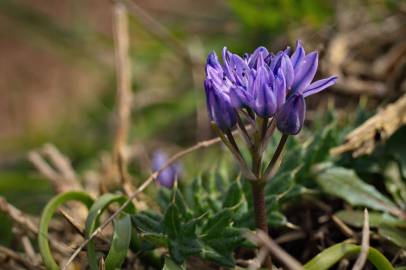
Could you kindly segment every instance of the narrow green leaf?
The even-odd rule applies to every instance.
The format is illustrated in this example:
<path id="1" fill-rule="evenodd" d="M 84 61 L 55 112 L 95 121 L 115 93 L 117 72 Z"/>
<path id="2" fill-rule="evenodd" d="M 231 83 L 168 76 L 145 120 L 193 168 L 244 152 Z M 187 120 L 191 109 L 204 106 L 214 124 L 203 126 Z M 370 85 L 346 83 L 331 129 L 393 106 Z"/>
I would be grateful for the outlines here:
<path id="1" fill-rule="evenodd" d="M 120 268 L 126 257 L 129 246 L 131 239 L 131 220 L 129 215 L 125 214 L 124 213 L 123 217 L 113 220 L 114 232 L 110 248 L 107 256 L 105 260 L 105 270 L 114 270 Z"/>
<path id="2" fill-rule="evenodd" d="M 237 179 L 231 184 L 224 198 L 223 203 L 223 208 L 231 208 L 236 206 L 241 203 L 241 202 L 243 199 L 243 194 L 241 188 L 240 181 Z"/>
<path id="3" fill-rule="evenodd" d="M 389 212 L 395 215 L 399 215 L 402 211 L 397 208 L 395 204 L 388 199 L 372 186 L 364 182 L 356 175 L 354 171 L 340 167 L 330 167 L 321 172 L 316 175 L 316 180 L 325 192 L 341 198 L 355 206 L 365 206 L 377 210 Z"/>
<path id="4" fill-rule="evenodd" d="M 357 245 L 346 243 L 339 243 L 328 248 L 324 250 L 303 266 L 305 270 L 327 270 L 343 258 L 349 255 L 357 254 L 361 251 L 361 247 Z M 370 247 L 368 253 L 368 260 L 379 270 L 394 270 L 394 269 L 390 262 L 386 259 L 384 255 L 374 248 Z"/>
<path id="5" fill-rule="evenodd" d="M 371 228 L 376 228 L 382 224 L 386 224 L 394 226 L 401 226 L 406 228 L 406 222 L 391 215 L 386 213 L 371 212 L 369 214 L 369 224 Z M 364 212 L 355 210 L 342 210 L 334 214 L 338 217 L 338 218 L 342 220 L 346 223 L 355 227 L 362 228 L 364 221 Z"/>
<path id="6" fill-rule="evenodd" d="M 220 212 L 216 214 L 211 218 L 208 221 L 204 226 L 201 233 L 205 234 L 205 238 L 219 237 L 217 236 L 231 223 L 232 219 L 232 211 L 229 209 L 225 209 Z"/>
<path id="7" fill-rule="evenodd" d="M 381 225 L 378 230 L 379 234 L 383 236 L 383 237 L 399 246 L 399 247 L 406 248 L 406 230 L 404 229 L 397 228 L 393 226 L 385 225 Z"/>
<path id="8" fill-rule="evenodd" d="M 50 200 L 45 207 L 42 213 L 39 226 L 38 242 L 39 246 L 40 253 L 44 263 L 47 269 L 55 270 L 59 269 L 59 267 L 53 258 L 49 247 L 48 238 L 48 229 L 49 223 L 58 207 L 65 203 L 69 201 L 78 201 L 84 204 L 88 209 L 93 203 L 93 199 L 87 193 L 78 191 L 72 191 L 68 192 L 59 194 Z"/>
<path id="9" fill-rule="evenodd" d="M 98 198 L 95 202 L 90 209 L 86 222 L 85 233 L 86 237 L 90 236 L 96 228 L 99 222 L 99 218 L 100 216 L 110 204 L 115 203 L 123 204 L 127 200 L 125 196 L 107 193 Z M 95 250 L 94 243 L 93 241 L 89 241 L 87 248 L 87 253 L 90 269 L 94 270 L 98 270 L 98 261 Z M 131 202 L 125 209 L 125 213 L 126 212 L 131 214 L 135 212 L 135 208 Z"/>

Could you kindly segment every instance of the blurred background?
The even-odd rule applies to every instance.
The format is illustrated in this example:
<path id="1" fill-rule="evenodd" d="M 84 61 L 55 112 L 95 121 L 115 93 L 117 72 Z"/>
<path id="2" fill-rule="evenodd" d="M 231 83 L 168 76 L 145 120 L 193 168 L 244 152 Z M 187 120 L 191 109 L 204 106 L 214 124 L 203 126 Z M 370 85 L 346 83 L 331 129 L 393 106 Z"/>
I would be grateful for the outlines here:
<path id="1" fill-rule="evenodd" d="M 405 25 L 406 1 L 397 0 L 354 0 L 335 1 L 316 0 L 312 1 L 298 0 L 130 0 L 126 4 L 129 12 L 130 48 L 133 96 L 129 139 L 131 158 L 129 168 L 137 185 L 150 171 L 150 156 L 158 148 L 171 153 L 212 136 L 207 119 L 203 87 L 204 65 L 207 54 L 213 50 L 220 54 L 223 45 L 238 53 L 251 52 L 260 44 L 273 51 L 284 49 L 286 45 L 293 47 L 297 39 L 301 39 L 307 51 L 318 49 L 321 55 L 319 76 L 339 75 L 339 83 L 321 95 L 310 99 L 306 126 L 312 126 L 312 120 L 333 107 L 352 118 L 360 105 L 371 110 L 394 101 L 405 92 L 406 29 Z M 98 177 L 95 171 L 103 167 L 112 150 L 115 125 L 116 80 L 111 1 L 89 0 L 50 1 L 32 0 L 0 0 L 0 195 L 16 206 L 30 213 L 37 214 L 54 192 L 50 184 L 39 174 L 28 160 L 27 153 L 50 142 L 72 161 L 73 168 L 84 178 Z M 184 161 L 185 174 L 193 175 L 210 167 L 209 158 L 201 160 L 198 153 Z M 207 157 L 216 156 L 218 149 L 204 152 Z"/>

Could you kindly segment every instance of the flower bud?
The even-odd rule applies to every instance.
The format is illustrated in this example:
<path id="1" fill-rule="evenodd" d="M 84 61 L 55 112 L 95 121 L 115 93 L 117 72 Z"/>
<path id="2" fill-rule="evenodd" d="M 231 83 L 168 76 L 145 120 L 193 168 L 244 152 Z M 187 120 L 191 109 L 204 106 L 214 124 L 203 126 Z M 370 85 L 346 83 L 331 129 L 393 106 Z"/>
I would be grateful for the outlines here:
<path id="1" fill-rule="evenodd" d="M 217 85 L 210 79 L 206 79 L 204 83 L 206 93 L 207 107 L 210 119 L 223 131 L 228 131 L 235 126 L 237 121 L 237 117 L 235 109 L 232 107 L 229 96 Z"/>
<path id="2" fill-rule="evenodd" d="M 299 133 L 303 126 L 306 107 L 304 96 L 300 94 L 294 94 L 289 97 L 281 108 L 278 112 L 276 116 L 277 124 L 277 128 L 284 134 L 295 135 Z"/>

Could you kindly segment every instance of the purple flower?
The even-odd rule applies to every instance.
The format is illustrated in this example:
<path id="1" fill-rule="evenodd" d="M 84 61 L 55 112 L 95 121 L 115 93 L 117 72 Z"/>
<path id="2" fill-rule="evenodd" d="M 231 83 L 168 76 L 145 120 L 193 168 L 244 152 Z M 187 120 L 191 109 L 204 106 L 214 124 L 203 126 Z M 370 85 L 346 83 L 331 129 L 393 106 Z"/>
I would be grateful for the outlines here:
<path id="1" fill-rule="evenodd" d="M 304 98 L 317 93 L 336 83 L 337 77 L 334 76 L 311 83 L 316 73 L 318 65 L 318 52 L 312 52 L 306 55 L 306 54 L 299 40 L 295 51 L 290 58 L 290 59 L 294 74 L 291 86 L 290 88 L 288 82 L 287 84 L 288 97 L 286 103 L 281 107 L 276 116 L 278 129 L 285 134 L 295 135 L 299 133 L 303 125 L 306 111 L 306 106 Z M 286 71 L 285 74 L 290 74 L 290 71 Z M 290 70 L 290 67 L 285 69 L 286 70 Z"/>
<path id="2" fill-rule="evenodd" d="M 172 188 L 175 182 L 180 174 L 181 170 L 180 164 L 176 163 L 170 165 L 166 168 L 162 170 L 159 174 L 157 178 L 159 184 L 167 188 Z M 157 171 L 167 162 L 168 158 L 168 156 L 162 151 L 159 150 L 154 153 L 152 160 L 152 169 L 153 171 Z"/>
<path id="3" fill-rule="evenodd" d="M 318 67 L 318 52 L 313 52 L 306 54 L 299 40 L 294 51 L 290 56 L 290 47 L 273 55 L 264 47 L 259 47 L 251 54 L 245 54 L 241 57 L 224 48 L 222 52 L 223 63 L 219 62 L 217 55 L 213 52 L 209 54 L 206 66 L 206 77 L 205 84 L 207 104 L 210 119 L 216 123 L 218 127 L 224 131 L 228 131 L 236 125 L 238 109 L 248 108 L 261 118 L 270 118 L 276 114 L 277 126 L 282 133 L 295 135 L 302 129 L 306 108 L 304 98 L 319 92 L 334 84 L 338 80 L 336 76 L 320 80 L 312 83 Z"/>

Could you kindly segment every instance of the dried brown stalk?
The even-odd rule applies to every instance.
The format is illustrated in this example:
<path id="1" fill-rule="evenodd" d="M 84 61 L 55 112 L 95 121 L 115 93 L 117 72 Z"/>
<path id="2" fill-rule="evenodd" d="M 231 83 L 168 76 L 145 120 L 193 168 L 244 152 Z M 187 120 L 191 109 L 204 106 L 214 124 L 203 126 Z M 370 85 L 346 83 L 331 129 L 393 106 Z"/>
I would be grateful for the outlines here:
<path id="1" fill-rule="evenodd" d="M 364 154 L 368 154 L 372 152 L 377 144 L 387 139 L 400 127 L 406 123 L 406 93 L 400 99 L 384 108 L 375 115 L 369 119 L 363 124 L 347 135 L 345 143 L 330 150 L 331 155 L 338 155 L 347 152 L 353 152 L 353 156 L 356 157 Z"/>
<path id="2" fill-rule="evenodd" d="M 35 221 L 30 217 L 26 214 L 12 205 L 7 203 L 6 199 L 0 196 L 0 211 L 7 215 L 13 222 L 14 224 L 18 225 L 25 234 L 32 236 L 38 235 L 38 228 L 37 221 Z M 51 236 L 49 236 L 51 245 L 55 248 L 55 250 L 62 254 L 69 254 L 72 249 L 68 247 L 64 244 L 58 241 Z"/>
<path id="3" fill-rule="evenodd" d="M 366 262 L 370 245 L 370 239 L 369 218 L 368 211 L 366 208 L 364 211 L 364 224 L 362 234 L 362 238 L 361 251 L 352 269 L 353 270 L 362 270 Z"/>
<path id="4" fill-rule="evenodd" d="M 75 172 L 71 165 L 69 159 L 65 156 L 54 146 L 50 144 L 46 144 L 43 148 L 36 151 L 32 151 L 28 153 L 28 158 L 42 175 L 49 181 L 57 192 L 64 192 L 72 190 L 80 190 L 82 189 L 80 185 Z M 50 162 L 49 164 L 46 160 L 47 157 Z"/>
<path id="5" fill-rule="evenodd" d="M 4 256 L 4 258 L 0 258 L 1 259 L 5 261 L 3 262 L 0 261 L 0 263 L 8 264 L 7 261 L 11 260 L 19 264 L 19 265 L 23 265 L 26 269 L 35 270 L 40 270 L 45 269 L 43 266 L 35 264 L 35 263 L 28 259 L 23 255 L 16 252 L 6 247 L 2 246 L 0 246 L 0 255 Z"/>
<path id="6" fill-rule="evenodd" d="M 117 77 L 117 102 L 116 129 L 114 141 L 113 158 L 122 185 L 124 190 L 127 195 L 133 193 L 134 189 L 127 173 L 127 156 L 126 152 L 130 122 L 131 105 L 132 101 L 131 82 L 131 65 L 129 55 L 129 50 L 128 17 L 126 8 L 123 3 L 117 2 L 113 8 L 113 23 L 115 47 L 116 75 Z"/>
<path id="7" fill-rule="evenodd" d="M 294 258 L 286 252 L 265 233 L 259 230 L 255 234 L 251 233 L 247 235 L 248 239 L 255 243 L 256 243 L 263 246 L 267 248 L 270 253 L 271 253 L 273 258 L 275 258 L 281 262 L 286 268 L 286 269 L 295 270 L 302 270 L 304 269 L 302 265 Z"/>

